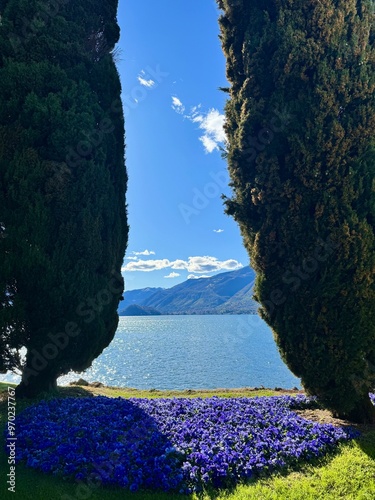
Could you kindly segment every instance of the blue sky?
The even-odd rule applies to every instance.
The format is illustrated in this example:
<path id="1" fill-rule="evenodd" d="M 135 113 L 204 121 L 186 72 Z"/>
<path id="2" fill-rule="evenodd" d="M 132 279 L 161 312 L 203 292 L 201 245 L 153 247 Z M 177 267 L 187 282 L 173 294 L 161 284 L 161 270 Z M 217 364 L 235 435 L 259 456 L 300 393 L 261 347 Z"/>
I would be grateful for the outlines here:
<path id="1" fill-rule="evenodd" d="M 224 147 L 223 116 L 226 94 L 217 88 L 228 86 L 225 76 L 225 62 L 218 37 L 218 11 L 214 0 L 165 0 L 158 2 L 151 0 L 120 0 L 118 18 L 121 29 L 119 70 L 123 89 L 123 99 L 126 122 L 126 161 L 129 178 L 127 198 L 130 229 L 129 242 L 123 268 L 127 290 L 148 287 L 171 287 L 189 278 L 209 276 L 249 264 L 237 224 L 225 214 L 221 194 L 230 194 L 225 162 L 221 157 L 220 147 Z"/>

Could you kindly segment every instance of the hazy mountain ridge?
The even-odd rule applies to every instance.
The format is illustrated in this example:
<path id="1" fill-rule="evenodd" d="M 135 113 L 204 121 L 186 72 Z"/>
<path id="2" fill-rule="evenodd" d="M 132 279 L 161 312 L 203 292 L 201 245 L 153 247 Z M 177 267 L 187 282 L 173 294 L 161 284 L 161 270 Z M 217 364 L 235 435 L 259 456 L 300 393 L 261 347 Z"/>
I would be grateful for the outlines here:
<path id="1" fill-rule="evenodd" d="M 126 309 L 122 311 L 121 315 L 126 316 L 152 316 L 161 315 L 162 313 L 152 308 L 147 307 L 134 304 L 130 305 L 126 308 Z"/>
<path id="2" fill-rule="evenodd" d="M 125 291 L 123 295 L 124 299 L 120 302 L 119 307 L 119 311 L 124 311 L 128 307 L 134 305 L 142 305 L 145 300 L 157 292 L 164 290 L 163 288 L 151 288 L 147 287 L 149 288 L 131 290 L 129 291 Z"/>
<path id="3" fill-rule="evenodd" d="M 125 309 L 130 305 L 136 305 L 158 311 L 163 314 L 251 314 L 257 311 L 258 305 L 252 298 L 255 273 L 250 267 L 245 267 L 238 270 L 219 274 L 210 278 L 190 279 L 169 289 L 153 289 L 149 288 L 125 292 L 124 301 L 120 303 L 119 315 L 130 315 Z"/>

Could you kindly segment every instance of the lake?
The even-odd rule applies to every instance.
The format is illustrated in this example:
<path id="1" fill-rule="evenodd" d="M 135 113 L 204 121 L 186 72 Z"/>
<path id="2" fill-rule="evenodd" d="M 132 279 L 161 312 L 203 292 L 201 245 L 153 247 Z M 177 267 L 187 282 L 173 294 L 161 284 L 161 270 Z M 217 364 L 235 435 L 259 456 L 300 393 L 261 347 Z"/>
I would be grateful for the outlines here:
<path id="1" fill-rule="evenodd" d="M 140 389 L 189 389 L 212 388 L 267 387 L 300 388 L 300 380 L 293 375 L 281 360 L 270 329 L 264 321 L 256 315 L 192 315 L 183 316 L 120 317 L 119 326 L 114 339 L 110 345 L 85 373 L 79 375 L 72 373 L 59 379 L 59 384 L 66 384 L 81 377 L 91 382 L 99 381 L 106 385 L 134 387 Z M 19 377 L 9 374 L 0 376 L 0 381 L 18 382 Z"/>

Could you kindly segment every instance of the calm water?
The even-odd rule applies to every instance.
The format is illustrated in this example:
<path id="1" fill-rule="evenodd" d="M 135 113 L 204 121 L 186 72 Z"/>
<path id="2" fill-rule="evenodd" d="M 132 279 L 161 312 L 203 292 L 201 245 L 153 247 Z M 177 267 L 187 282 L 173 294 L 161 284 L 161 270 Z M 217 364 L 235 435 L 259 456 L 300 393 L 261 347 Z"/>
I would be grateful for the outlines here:
<path id="1" fill-rule="evenodd" d="M 281 359 L 268 326 L 256 315 L 207 315 L 197 316 L 122 317 L 114 340 L 86 373 L 78 375 L 73 373 L 59 379 L 59 384 L 66 384 L 80 376 L 91 382 L 99 381 L 107 385 L 125 386 L 143 389 L 179 389 L 252 387 L 257 386 L 290 388 L 295 386 L 300 387 L 300 381 L 290 372 Z M 7 374 L 0 377 L 4 381 L 18 381 L 18 377 Z"/>

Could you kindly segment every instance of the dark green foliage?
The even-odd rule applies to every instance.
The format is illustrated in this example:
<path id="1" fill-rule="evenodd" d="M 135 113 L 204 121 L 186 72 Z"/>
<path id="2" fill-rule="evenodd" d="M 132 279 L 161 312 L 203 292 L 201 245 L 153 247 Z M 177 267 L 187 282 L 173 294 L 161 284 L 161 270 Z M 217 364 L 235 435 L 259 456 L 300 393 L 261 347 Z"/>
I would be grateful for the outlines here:
<path id="1" fill-rule="evenodd" d="M 117 0 L 106 1 L 90 0 L 72 1 L 0 0 L 1 23 L 0 37 L 0 251 L 2 262 L 0 273 L 0 371 L 16 366 L 19 347 L 24 345 L 28 351 L 19 393 L 31 394 L 54 385 L 57 377 L 73 369 L 79 371 L 89 366 L 113 338 L 118 322 L 117 307 L 123 291 L 123 280 L 120 273 L 128 234 L 125 205 L 126 175 L 124 160 L 124 127 L 119 77 L 111 53 L 119 36 L 117 21 Z"/>
<path id="2" fill-rule="evenodd" d="M 375 387 L 375 241 L 374 232 L 375 210 L 375 56 L 374 3 L 367 0 L 219 0 L 219 6 L 224 12 L 220 20 L 222 45 L 227 59 L 227 76 L 231 84 L 230 98 L 226 108 L 229 168 L 234 196 L 226 201 L 227 212 L 238 221 L 253 266 L 257 273 L 256 298 L 261 304 L 261 314 L 271 327 L 284 360 L 310 393 L 317 394 L 327 407 L 354 420 L 375 420 L 375 410 L 370 404 L 368 392 Z"/>

